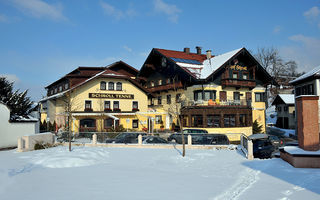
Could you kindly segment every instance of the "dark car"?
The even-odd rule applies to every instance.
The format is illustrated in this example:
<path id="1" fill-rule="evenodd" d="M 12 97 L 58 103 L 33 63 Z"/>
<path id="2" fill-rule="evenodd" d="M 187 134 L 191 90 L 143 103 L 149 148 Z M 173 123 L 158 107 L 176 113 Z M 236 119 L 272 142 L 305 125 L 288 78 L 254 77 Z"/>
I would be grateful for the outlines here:
<path id="1" fill-rule="evenodd" d="M 164 139 L 160 137 L 156 136 L 146 136 L 142 138 L 142 143 L 145 144 L 165 144 L 169 142 Z"/>
<path id="2" fill-rule="evenodd" d="M 278 149 L 280 147 L 286 146 L 285 145 L 285 143 L 283 139 L 279 139 L 278 137 L 273 135 L 269 135 L 268 138 L 274 146 Z"/>
<path id="3" fill-rule="evenodd" d="M 118 135 L 113 139 L 108 139 L 107 138 L 106 143 L 137 143 L 137 139 L 139 135 L 140 134 L 143 136 L 147 134 L 145 133 L 134 133 L 124 132 L 125 133 L 121 133 Z"/>
<path id="4" fill-rule="evenodd" d="M 229 143 L 228 137 L 226 135 L 220 134 L 205 134 L 201 133 L 203 134 L 190 134 L 191 135 L 192 139 L 192 144 L 206 145 L 210 145 L 214 144 L 215 145 L 228 145 Z M 174 141 L 179 144 L 182 144 L 182 135 L 180 134 L 171 134 L 173 135 L 169 136 L 168 141 Z M 186 145 L 188 142 L 188 134 L 184 134 L 185 141 Z"/>
<path id="5" fill-rule="evenodd" d="M 195 137 L 197 135 L 207 134 L 208 132 L 206 130 L 200 129 L 184 129 L 183 131 L 184 135 L 185 143 L 187 143 L 187 138 L 189 134 L 193 137 Z M 167 139 L 169 141 L 175 142 L 181 144 L 182 144 L 182 134 L 180 133 L 173 133 L 175 134 L 171 134 Z"/>
<path id="6" fill-rule="evenodd" d="M 259 159 L 271 158 L 272 156 L 273 151 L 274 153 L 275 148 L 271 141 L 267 138 L 268 139 L 257 139 L 253 140 L 253 152 L 254 158 L 261 158 Z"/>
<path id="7" fill-rule="evenodd" d="M 207 130 L 201 129 L 184 129 L 183 132 L 185 134 L 206 134 L 209 132 Z"/>

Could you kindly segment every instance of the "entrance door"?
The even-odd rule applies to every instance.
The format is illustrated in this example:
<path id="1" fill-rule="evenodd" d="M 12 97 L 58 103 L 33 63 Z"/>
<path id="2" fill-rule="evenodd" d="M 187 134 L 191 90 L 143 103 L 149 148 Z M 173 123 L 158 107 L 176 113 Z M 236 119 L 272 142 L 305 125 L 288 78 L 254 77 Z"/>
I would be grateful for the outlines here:
<path id="1" fill-rule="evenodd" d="M 226 91 L 220 91 L 220 101 L 227 101 L 227 96 Z"/>
<path id="2" fill-rule="evenodd" d="M 283 127 L 284 129 L 288 129 L 289 127 L 289 122 L 288 117 L 284 117 L 283 120 L 284 126 Z"/>

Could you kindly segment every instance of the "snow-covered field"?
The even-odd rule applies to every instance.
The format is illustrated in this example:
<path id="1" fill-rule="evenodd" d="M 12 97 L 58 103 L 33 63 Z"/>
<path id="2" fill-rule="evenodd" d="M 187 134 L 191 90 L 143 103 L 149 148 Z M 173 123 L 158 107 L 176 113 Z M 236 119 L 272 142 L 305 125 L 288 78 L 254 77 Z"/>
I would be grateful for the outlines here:
<path id="1" fill-rule="evenodd" d="M 280 159 L 259 160 L 249 161 L 245 159 L 241 153 L 236 150 L 187 150 L 187 156 L 182 158 L 178 149 L 146 149 L 124 148 L 74 147 L 72 152 L 68 152 L 67 147 L 61 146 L 44 150 L 21 153 L 17 153 L 13 150 L 0 152 L 0 199 L 6 200 L 15 199 L 25 199 L 29 200 L 48 199 L 56 200 L 63 199 L 75 199 L 79 200 L 88 199 L 92 200 L 105 199 L 135 199 L 139 200 L 148 199 L 191 199 L 275 199 L 320 199 L 320 169 L 297 169 Z"/>

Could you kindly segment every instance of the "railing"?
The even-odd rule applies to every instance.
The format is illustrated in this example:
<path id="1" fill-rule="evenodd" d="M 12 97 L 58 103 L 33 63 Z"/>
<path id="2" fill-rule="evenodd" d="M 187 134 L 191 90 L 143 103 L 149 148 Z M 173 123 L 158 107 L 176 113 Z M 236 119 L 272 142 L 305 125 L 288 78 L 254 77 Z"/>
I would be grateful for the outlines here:
<path id="1" fill-rule="evenodd" d="M 226 86 L 239 87 L 255 87 L 256 85 L 256 84 L 255 80 L 245 80 L 233 79 L 227 78 L 229 79 L 222 79 L 222 86 L 228 87 Z"/>
<path id="2" fill-rule="evenodd" d="M 239 100 L 231 100 L 223 101 L 215 100 L 217 101 L 207 100 L 209 101 L 201 100 L 196 101 L 190 100 L 192 101 L 186 101 L 182 102 L 182 107 L 195 106 L 214 106 L 218 107 L 231 106 L 238 106 L 247 107 L 251 107 L 251 101 L 249 100 L 241 99 Z"/>
<path id="3" fill-rule="evenodd" d="M 148 89 L 150 92 L 154 92 L 166 90 L 175 89 L 182 88 L 183 86 L 184 85 L 180 82 L 174 84 L 173 83 L 169 84 L 156 86 L 148 88 Z"/>

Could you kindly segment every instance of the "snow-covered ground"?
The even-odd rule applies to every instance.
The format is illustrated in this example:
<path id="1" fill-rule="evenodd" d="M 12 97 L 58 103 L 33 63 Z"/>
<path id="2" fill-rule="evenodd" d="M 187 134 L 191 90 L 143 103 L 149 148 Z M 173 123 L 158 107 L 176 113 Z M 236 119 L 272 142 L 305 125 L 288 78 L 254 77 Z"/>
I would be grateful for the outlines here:
<path id="1" fill-rule="evenodd" d="M 73 152 L 68 152 L 67 148 L 62 146 L 49 149 L 22 153 L 18 153 L 13 150 L 0 152 L 0 199 L 6 200 L 15 199 L 30 199 L 34 200 L 50 199 L 54 200 L 67 199 L 75 199 L 79 200 L 88 199 L 94 200 L 103 199 L 185 199 L 213 199 L 309 199 L 320 199 L 320 169 L 297 169 L 278 158 L 274 159 L 247 161 L 239 151 L 235 150 L 187 150 L 187 156 L 182 158 L 178 149 L 152 149 L 85 147 L 73 147 Z"/>

